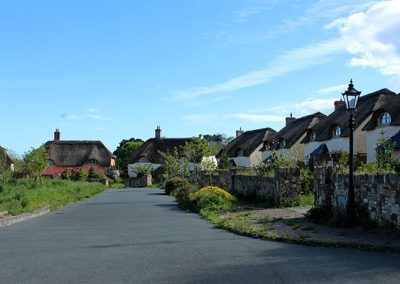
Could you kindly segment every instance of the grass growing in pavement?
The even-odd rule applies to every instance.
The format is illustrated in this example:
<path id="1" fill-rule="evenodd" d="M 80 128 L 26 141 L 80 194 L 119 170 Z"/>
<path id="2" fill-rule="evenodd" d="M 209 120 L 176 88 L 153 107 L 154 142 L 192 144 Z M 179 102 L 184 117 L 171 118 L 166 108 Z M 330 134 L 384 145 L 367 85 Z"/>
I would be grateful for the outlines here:
<path id="1" fill-rule="evenodd" d="M 300 206 L 304 207 L 307 206 L 311 206 L 311 208 L 314 204 L 314 194 L 310 194 L 306 195 L 300 194 Z"/>
<path id="2" fill-rule="evenodd" d="M 8 211 L 9 214 L 14 215 L 27 212 L 31 212 L 37 209 L 45 207 L 50 205 L 53 210 L 82 199 L 90 197 L 105 190 L 105 186 L 99 183 L 79 182 L 56 179 L 43 179 L 42 183 L 38 183 L 31 179 L 21 179 L 12 183 L 0 185 L 0 211 Z"/>

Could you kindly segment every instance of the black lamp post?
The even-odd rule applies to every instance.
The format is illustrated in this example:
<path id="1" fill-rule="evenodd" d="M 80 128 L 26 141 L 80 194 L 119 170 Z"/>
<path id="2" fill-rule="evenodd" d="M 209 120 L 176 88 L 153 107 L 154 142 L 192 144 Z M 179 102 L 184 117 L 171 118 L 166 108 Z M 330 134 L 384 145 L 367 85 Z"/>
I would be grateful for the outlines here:
<path id="1" fill-rule="evenodd" d="M 361 92 L 355 89 L 351 79 L 347 90 L 342 95 L 345 102 L 347 111 L 349 114 L 349 128 L 350 132 L 349 137 L 349 185 L 346 206 L 346 222 L 348 226 L 353 226 L 355 222 L 356 216 L 355 191 L 354 192 L 353 159 L 353 142 L 354 114 L 357 104 Z"/>

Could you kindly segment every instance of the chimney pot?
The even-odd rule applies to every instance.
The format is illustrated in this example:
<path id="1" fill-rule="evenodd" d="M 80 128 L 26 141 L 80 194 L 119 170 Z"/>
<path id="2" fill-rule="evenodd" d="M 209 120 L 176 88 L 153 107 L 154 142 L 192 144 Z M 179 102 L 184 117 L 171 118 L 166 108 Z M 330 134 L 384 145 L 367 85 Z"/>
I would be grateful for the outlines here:
<path id="1" fill-rule="evenodd" d="M 243 134 L 244 132 L 240 126 L 240 129 L 236 131 L 236 138 Z"/>
<path id="2" fill-rule="evenodd" d="M 291 112 L 289 117 L 286 117 L 286 126 L 290 123 L 296 119 L 296 118 L 292 116 L 292 114 Z"/>
<path id="3" fill-rule="evenodd" d="M 155 138 L 157 139 L 161 139 L 162 130 L 161 130 L 160 126 L 157 126 L 156 130 L 155 131 Z"/>
<path id="4" fill-rule="evenodd" d="M 335 111 L 339 109 L 341 106 L 345 104 L 345 103 L 341 98 L 339 101 L 335 101 L 334 104 L 334 109 Z"/>
<path id="5" fill-rule="evenodd" d="M 54 141 L 60 141 L 61 135 L 59 129 L 56 129 L 54 133 Z"/>

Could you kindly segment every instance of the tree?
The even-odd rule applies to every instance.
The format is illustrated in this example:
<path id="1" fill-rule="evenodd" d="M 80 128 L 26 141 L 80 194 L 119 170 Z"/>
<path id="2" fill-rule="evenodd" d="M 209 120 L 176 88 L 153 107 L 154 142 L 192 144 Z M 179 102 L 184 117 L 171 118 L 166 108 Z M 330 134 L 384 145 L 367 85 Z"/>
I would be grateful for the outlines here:
<path id="1" fill-rule="evenodd" d="M 47 152 L 44 147 L 45 146 L 41 146 L 38 148 L 34 148 L 32 147 L 30 151 L 26 152 L 23 157 L 23 165 L 25 169 L 30 174 L 34 177 L 36 181 L 39 179 L 41 180 L 41 175 L 48 165 L 49 156 L 48 156 Z"/>
<path id="2" fill-rule="evenodd" d="M 218 167 L 219 169 L 228 170 L 231 168 L 231 164 L 229 160 L 229 158 L 226 152 L 224 151 L 222 151 L 220 157 L 219 164 L 218 162 Z"/>
<path id="3" fill-rule="evenodd" d="M 376 160 L 379 168 L 385 171 L 391 171 L 393 170 L 392 161 L 392 157 L 394 148 L 394 144 L 390 139 L 385 137 L 385 133 L 383 129 L 383 127 L 381 133 L 381 137 L 378 141 L 377 146 L 377 153 Z"/>
<path id="4" fill-rule="evenodd" d="M 0 170 L 3 170 L 7 168 L 7 150 L 4 148 L 0 146 Z"/>
<path id="5" fill-rule="evenodd" d="M 189 174 L 189 163 L 186 161 L 180 158 L 178 151 L 175 147 L 172 153 L 166 153 L 159 151 L 159 152 L 162 157 L 161 166 L 163 170 L 165 179 L 168 180 L 174 177 L 180 176 L 181 177 L 187 177 Z"/>
<path id="6" fill-rule="evenodd" d="M 195 180 L 195 184 L 197 184 L 197 182 L 199 174 L 199 165 L 202 161 L 203 157 L 205 157 L 209 156 L 211 152 L 211 148 L 209 142 L 205 139 L 200 136 L 201 137 L 195 137 L 190 141 L 192 142 L 186 142 L 184 146 L 183 147 L 183 151 L 186 157 L 188 157 L 189 161 L 193 163 L 194 167 Z"/>
<path id="7" fill-rule="evenodd" d="M 132 138 L 128 140 L 123 139 L 120 143 L 116 150 L 112 153 L 117 156 L 117 167 L 122 171 L 126 170 L 127 169 L 128 161 L 129 158 L 132 153 L 143 144 L 143 140 L 139 139 Z"/>

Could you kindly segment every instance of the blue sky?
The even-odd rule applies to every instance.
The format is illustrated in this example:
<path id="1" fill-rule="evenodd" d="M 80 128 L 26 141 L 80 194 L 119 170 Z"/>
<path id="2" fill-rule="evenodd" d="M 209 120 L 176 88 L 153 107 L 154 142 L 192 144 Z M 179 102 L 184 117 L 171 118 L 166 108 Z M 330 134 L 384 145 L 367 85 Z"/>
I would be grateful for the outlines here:
<path id="1" fill-rule="evenodd" d="M 240 126 L 245 130 L 268 127 L 278 130 L 284 126 L 284 119 L 291 112 L 297 117 L 320 111 L 329 114 L 333 108 L 333 103 L 346 88 L 349 80 L 353 78 L 356 88 L 366 94 L 385 87 L 400 93 L 400 1 L 318 0 L 216 0 L 80 1 L 6 0 L 0 2 L 0 99 L 2 107 L 0 114 L 0 145 L 13 150 L 20 154 L 51 139 L 56 128 L 61 130 L 62 140 L 101 140 L 112 152 L 121 140 L 133 137 L 145 139 L 153 137 L 155 126 L 160 125 L 166 137 L 189 137 L 204 134 L 223 133 L 231 137 Z"/>

